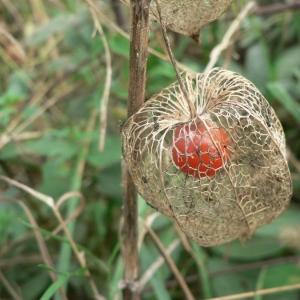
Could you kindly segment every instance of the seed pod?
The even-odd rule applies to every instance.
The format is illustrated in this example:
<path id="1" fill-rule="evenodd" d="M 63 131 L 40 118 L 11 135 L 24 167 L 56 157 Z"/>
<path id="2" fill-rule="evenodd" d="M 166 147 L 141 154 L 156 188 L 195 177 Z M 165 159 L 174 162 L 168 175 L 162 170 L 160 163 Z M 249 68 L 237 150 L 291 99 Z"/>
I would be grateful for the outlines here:
<path id="1" fill-rule="evenodd" d="M 158 0 L 162 13 L 162 17 L 166 27 L 167 28 L 175 32 L 181 33 L 181 34 L 193 37 L 198 36 L 202 27 L 211 22 L 219 18 L 227 9 L 231 4 L 234 0 L 198 0 L 178 1 L 162 0 Z M 159 22 L 160 20 L 156 5 L 154 0 L 152 0 L 150 10 L 150 17 Z M 130 0 L 123 0 L 124 3 L 128 5 Z"/>
<path id="2" fill-rule="evenodd" d="M 130 172 L 140 194 L 149 204 L 163 214 L 175 219 L 186 234 L 197 243 L 204 246 L 218 245 L 239 238 L 244 239 L 250 237 L 257 228 L 270 222 L 281 214 L 289 202 L 292 191 L 291 179 L 285 156 L 285 139 L 282 127 L 274 111 L 265 99 L 251 82 L 236 73 L 218 68 L 216 68 L 205 74 L 187 75 L 183 80 L 196 110 L 196 116 L 191 117 L 190 110 L 178 83 L 173 84 L 148 100 L 136 114 L 129 118 L 122 130 L 124 156 Z"/>

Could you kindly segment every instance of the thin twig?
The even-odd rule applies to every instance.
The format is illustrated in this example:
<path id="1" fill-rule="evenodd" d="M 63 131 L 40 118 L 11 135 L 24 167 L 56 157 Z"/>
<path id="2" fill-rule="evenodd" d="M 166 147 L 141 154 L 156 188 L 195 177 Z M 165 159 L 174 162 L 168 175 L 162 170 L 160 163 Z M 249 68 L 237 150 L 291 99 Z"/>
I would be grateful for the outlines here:
<path id="1" fill-rule="evenodd" d="M 50 108 L 52 104 L 49 106 L 47 106 L 47 102 L 51 103 L 51 99 L 45 99 L 45 95 L 49 94 L 50 91 L 54 88 L 56 89 L 56 93 L 59 96 L 57 100 L 61 99 L 61 97 L 65 96 L 65 92 L 62 92 L 64 85 L 65 81 L 63 79 L 67 78 L 76 72 L 87 64 L 89 61 L 88 59 L 80 63 L 79 63 L 77 67 L 71 70 L 66 71 L 59 79 L 52 80 L 52 81 L 47 83 L 40 86 L 36 84 L 26 75 L 26 79 L 32 87 L 34 85 L 34 93 L 36 90 L 36 93 L 30 97 L 30 102 L 26 105 L 29 107 L 37 106 L 41 102 L 45 103 L 46 109 Z M 28 124 L 28 119 L 23 121 L 22 114 L 18 114 L 10 123 L 0 137 L 0 149 L 6 145 L 6 144 L 12 140 L 18 139 L 18 136 L 22 130 L 35 120 L 34 116 L 37 115 L 38 118 L 41 114 L 40 109 L 29 119 L 31 120 Z"/>
<path id="2" fill-rule="evenodd" d="M 2 0 L 2 1 L 6 7 L 13 17 L 13 20 L 17 22 L 19 26 L 20 30 L 22 28 L 24 28 L 23 25 L 25 22 L 23 17 L 19 12 L 17 8 L 14 6 L 18 3 L 14 3 L 13 5 L 13 2 L 9 0 Z"/>
<path id="3" fill-rule="evenodd" d="M 143 227 L 140 229 L 139 234 L 138 249 L 140 250 L 142 246 L 144 238 L 147 232 L 147 227 L 148 226 L 152 227 L 152 224 L 157 217 L 161 215 L 158 211 L 155 212 L 149 215 L 146 215 L 145 219 L 141 222 Z M 150 209 L 149 207 L 149 214 L 152 210 L 151 207 Z M 145 224 L 147 224 L 148 225 L 146 226 Z"/>
<path id="4" fill-rule="evenodd" d="M 36 198 L 49 206 L 53 211 L 64 231 L 76 256 L 76 257 L 82 268 L 86 268 L 86 264 L 84 254 L 84 252 L 80 251 L 77 246 L 59 210 L 59 205 L 63 202 L 68 198 L 79 197 L 83 199 L 80 193 L 76 192 L 71 192 L 64 195 L 55 203 L 53 198 L 42 193 L 38 192 L 31 188 L 14 180 L 8 178 L 4 176 L 0 176 L 0 180 L 1 179 L 27 192 Z M 54 267 L 42 236 L 41 233 L 35 230 L 36 237 L 38 241 L 43 257 L 47 265 L 53 269 Z M 94 295 L 96 299 L 104 300 L 105 298 L 98 293 L 97 287 L 89 271 L 90 270 L 86 270 L 85 275 L 90 285 Z M 27 214 L 31 224 L 38 229 L 38 226 L 25 204 L 18 200 L 13 200 L 21 205 Z M 94 127 L 95 119 L 96 114 L 93 114 L 92 119 L 88 125 L 89 130 Z M 54 282 L 57 280 L 56 274 L 50 272 Z M 79 169 L 83 172 L 83 167 L 79 167 Z M 62 291 L 60 287 L 61 293 Z"/>
<path id="5" fill-rule="evenodd" d="M 43 258 L 44 263 L 52 269 L 54 269 L 54 265 L 53 264 L 47 247 L 42 235 L 38 230 L 34 230 L 34 233 L 41 253 Z M 16 199 L 5 197 L 0 197 L 0 201 L 6 201 L 16 203 L 20 205 L 23 209 L 28 217 L 29 221 L 33 227 L 38 228 L 38 225 L 35 220 L 29 208 L 21 201 Z M 49 275 L 54 283 L 57 279 L 57 275 L 53 271 L 49 271 Z M 59 292 L 62 298 L 62 299 L 67 300 L 67 297 L 64 292 L 61 288 L 59 288 Z M 21 186 L 26 187 L 26 186 L 19 183 L 13 180 L 11 180 L 11 184 L 15 185 L 16 182 L 20 186 L 16 185 L 19 187 L 23 189 Z M 24 189 L 30 193 L 29 189 L 30 190 L 34 191 L 28 187 L 28 189 Z M 1 180 L 2 179 L 6 181 L 4 176 L 1 176 Z M 35 195 L 39 194 L 40 193 L 36 192 Z"/>
<path id="6" fill-rule="evenodd" d="M 20 52 L 20 53 L 24 59 L 26 58 L 26 54 L 21 44 L 8 32 L 3 28 L 0 27 L 0 34 L 2 34 L 14 45 L 15 45 Z"/>
<path id="7" fill-rule="evenodd" d="M 5 278 L 4 274 L 0 271 L 0 280 L 3 284 L 7 290 L 14 300 L 22 300 L 22 298 L 18 295 L 14 289 L 10 284 L 6 278 Z"/>
<path id="8" fill-rule="evenodd" d="M 139 292 L 141 293 L 144 289 L 149 280 L 153 277 L 154 274 L 160 267 L 165 261 L 163 257 L 164 256 L 159 256 L 151 265 L 145 272 L 141 278 L 139 282 Z M 180 243 L 180 241 L 179 239 L 175 239 L 169 246 L 166 250 L 166 254 L 169 255 L 171 255 L 173 251 L 177 248 Z"/>
<path id="9" fill-rule="evenodd" d="M 37 199 L 41 201 L 47 205 L 52 208 L 55 204 L 54 199 L 51 197 L 37 191 L 24 184 L 18 182 L 5 176 L 0 176 L 0 179 L 14 186 L 15 186 L 28 193 Z"/>
<path id="10" fill-rule="evenodd" d="M 143 275 L 140 280 L 138 289 L 140 294 L 143 291 L 147 283 L 153 275 L 160 267 L 164 262 L 165 261 L 162 255 L 156 259 Z M 180 239 L 175 239 L 169 246 L 166 250 L 166 253 L 169 255 L 177 248 L 180 243 Z M 148 219 L 143 222 L 144 224 L 144 228 L 146 228 L 148 232 L 148 227 L 152 227 L 151 226 L 153 218 L 160 214 L 156 212 L 150 216 L 150 220 Z"/>
<path id="11" fill-rule="evenodd" d="M 95 30 L 97 30 L 103 42 L 105 52 L 106 56 L 106 76 L 104 90 L 100 106 L 100 115 L 101 113 L 99 128 L 100 139 L 99 140 L 99 151 L 104 151 L 107 122 L 107 110 L 112 78 L 111 55 L 108 43 L 105 35 L 102 28 L 101 24 L 98 19 L 94 9 L 93 8 L 91 0 L 86 0 L 89 6 L 90 11 L 93 19 Z"/>
<path id="12" fill-rule="evenodd" d="M 43 113 L 57 102 L 74 90 L 74 89 L 77 88 L 72 86 L 67 88 L 63 91 L 59 89 L 58 88 L 56 93 L 57 95 L 47 100 L 45 104 L 38 109 L 34 114 L 14 128 L 12 132 L 7 132 L 7 129 L 6 132 L 2 135 L 0 135 L 0 149 L 6 145 L 6 144 L 12 140 L 26 128 L 34 121 L 42 115 Z"/>
<path id="13" fill-rule="evenodd" d="M 62 226 L 66 236 L 70 243 L 70 247 L 68 244 L 63 244 L 59 261 L 63 270 L 67 271 L 69 264 L 62 260 L 66 260 L 69 262 L 71 254 L 72 249 L 82 268 L 86 268 L 85 256 L 85 252 L 79 250 L 75 242 L 73 237 L 75 233 L 75 222 L 70 222 L 67 227 L 65 220 L 62 217 L 59 210 L 60 205 L 68 198 L 70 199 L 67 208 L 67 213 L 68 219 L 76 210 L 76 206 L 78 206 L 78 201 L 75 200 L 79 197 L 83 201 L 82 195 L 77 192 L 69 193 L 62 196 L 57 202 L 53 210 L 59 222 Z M 90 135 L 87 139 L 78 156 L 77 164 L 76 165 L 73 180 L 72 178 L 71 190 L 76 191 L 80 191 L 85 166 L 86 162 L 86 157 L 89 151 L 90 144 L 92 139 L 91 139 Z M 89 270 L 87 269 L 84 274 L 88 281 L 94 296 L 97 299 L 104 299 L 104 297 L 99 294 L 97 287 L 91 275 Z M 92 132 L 95 126 L 98 114 L 97 110 L 93 110 L 87 124 L 85 132 L 90 133 Z"/>
<path id="14" fill-rule="evenodd" d="M 38 131 L 33 131 L 31 132 L 25 132 L 21 133 L 13 138 L 13 141 L 21 141 L 35 139 L 39 138 L 43 136 L 43 133 Z M 1 139 L 6 140 L 11 140 L 11 135 L 3 135 L 2 134 Z"/>
<path id="15" fill-rule="evenodd" d="M 226 49 L 230 44 L 233 36 L 240 26 L 244 18 L 255 8 L 257 2 L 251 1 L 247 3 L 247 4 L 232 23 L 225 34 L 220 44 L 219 44 L 211 51 L 210 56 L 210 60 L 206 67 L 204 71 L 204 73 L 209 72 L 215 65 L 222 51 Z"/>
<path id="16" fill-rule="evenodd" d="M 148 231 L 154 241 L 160 252 L 169 266 L 177 280 L 183 291 L 185 295 L 185 299 L 191 300 L 195 300 L 190 290 L 181 274 L 176 265 L 170 256 L 162 243 L 151 227 L 148 227 Z"/>
<path id="17" fill-rule="evenodd" d="M 283 13 L 290 11 L 295 12 L 295 10 L 299 10 L 300 8 L 300 1 L 294 1 L 296 2 L 288 3 L 278 3 L 267 5 L 261 6 L 257 6 L 252 12 L 253 15 L 267 15 Z M 224 19 L 227 21 L 230 20 L 234 19 L 236 17 L 232 14 L 227 14 Z"/>
<path id="18" fill-rule="evenodd" d="M 263 6 L 258 8 L 253 12 L 256 14 L 264 15 L 268 14 L 279 13 L 283 12 L 287 10 L 291 10 L 300 9 L 300 3 L 298 0 L 297 2 L 287 3 L 278 3 L 270 5 Z"/>
<path id="19" fill-rule="evenodd" d="M 202 250 L 198 250 L 198 256 L 197 254 L 193 248 L 195 248 L 195 244 L 191 245 L 187 237 L 182 231 L 179 225 L 175 223 L 175 228 L 179 235 L 183 245 L 188 253 L 193 257 L 195 262 L 196 262 L 198 269 L 199 269 L 200 281 L 202 285 L 203 296 L 205 296 L 205 298 L 209 298 L 213 296 L 212 291 L 208 274 L 208 271 L 205 264 L 205 257 L 204 255 L 200 255 Z M 199 279 L 198 276 L 197 279 Z"/>
<path id="20" fill-rule="evenodd" d="M 212 278 L 226 275 L 228 274 L 242 272 L 250 270 L 255 270 L 263 267 L 264 266 L 271 266 L 289 262 L 300 262 L 300 255 L 293 255 L 295 256 L 284 257 L 272 259 L 269 260 L 256 262 L 245 264 L 233 266 L 229 268 L 226 268 L 210 272 L 209 274 L 210 278 Z"/>
<path id="21" fill-rule="evenodd" d="M 79 250 L 67 226 L 58 209 L 57 210 L 55 206 L 54 211 L 54 212 L 58 220 L 62 226 L 66 236 L 67 237 L 74 252 L 76 256 L 78 261 L 82 268 L 87 268 L 84 252 Z M 98 300 L 106 300 L 104 299 L 106 298 L 99 294 L 97 287 L 89 270 L 88 269 L 85 271 L 85 275 L 88 281 L 93 292 L 94 297 Z"/>
<path id="22" fill-rule="evenodd" d="M 265 289 L 249 292 L 237 294 L 226 296 L 219 297 L 207 299 L 210 300 L 227 300 L 244 299 L 252 297 L 259 295 L 263 295 L 270 294 L 279 293 L 281 292 L 295 290 L 300 289 L 300 283 L 292 285 L 278 287 Z"/>
<path id="23" fill-rule="evenodd" d="M 279 258 L 268 260 L 262 262 L 258 262 L 241 265 L 231 267 L 215 271 L 209 273 L 209 278 L 212 279 L 212 278 L 217 277 L 228 274 L 241 272 L 251 270 L 262 268 L 264 266 L 269 266 L 276 265 L 288 262 L 294 262 L 296 263 L 300 261 L 300 255 L 295 255 L 297 256 L 292 256 L 283 258 Z M 199 281 L 199 274 L 192 274 L 194 275 L 189 275 L 184 278 L 186 283 L 192 284 Z M 178 283 L 176 279 L 173 279 L 166 282 L 165 285 L 167 288 L 171 288 L 175 287 L 179 284 Z M 144 290 L 145 292 L 151 290 L 150 286 Z"/>
<path id="24" fill-rule="evenodd" d="M 11 250 L 11 249 L 19 244 L 23 243 L 23 242 L 32 237 L 33 237 L 34 233 L 32 232 L 27 232 L 22 236 L 18 238 L 13 240 L 10 242 L 3 245 L 1 249 L 0 247 L 0 257 L 4 257 L 5 254 Z"/>
<path id="25" fill-rule="evenodd" d="M 168 53 L 173 66 L 175 71 L 178 82 L 179 82 L 180 88 L 188 104 L 190 110 L 191 118 L 194 118 L 196 114 L 196 110 L 194 105 L 190 98 L 190 97 L 184 84 L 181 76 L 178 69 L 177 64 L 171 49 L 170 42 L 168 38 L 166 27 L 162 18 L 162 15 L 160 6 L 157 0 L 155 0 L 156 5 L 162 29 L 163 35 L 167 48 Z"/>
<path id="26" fill-rule="evenodd" d="M 43 262 L 43 260 L 42 255 L 35 254 L 31 255 L 23 255 L 25 256 L 19 255 L 16 258 L 15 256 L 11 258 L 0 259 L 0 269 L 2 270 L 5 268 L 12 268 L 16 266 L 19 266 L 23 264 L 35 264 L 35 265 L 44 263 Z M 54 256 L 51 257 L 54 258 Z"/>

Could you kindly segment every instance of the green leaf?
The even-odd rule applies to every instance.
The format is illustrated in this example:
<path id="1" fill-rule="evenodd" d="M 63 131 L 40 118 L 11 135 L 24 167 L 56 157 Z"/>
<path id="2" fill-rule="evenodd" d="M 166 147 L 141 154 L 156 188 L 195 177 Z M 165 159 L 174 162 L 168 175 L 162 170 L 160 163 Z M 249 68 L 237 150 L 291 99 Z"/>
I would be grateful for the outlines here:
<path id="1" fill-rule="evenodd" d="M 38 267 L 40 267 L 42 269 L 49 271 L 51 271 L 57 274 L 70 277 L 71 274 L 69 273 L 60 272 L 60 271 L 55 269 L 43 264 L 39 264 Z"/>
<path id="2" fill-rule="evenodd" d="M 61 139 L 54 135 L 48 134 L 50 135 L 43 136 L 42 138 L 35 140 L 33 140 L 27 143 L 27 148 L 31 150 L 34 154 L 35 153 L 46 156 L 51 158 L 56 157 L 63 161 L 67 160 L 73 157 L 77 154 L 80 149 L 77 145 L 66 140 Z"/>
<path id="3" fill-rule="evenodd" d="M 108 299 L 122 299 L 121 296 L 121 292 L 118 286 L 120 282 L 123 278 L 123 272 L 124 268 L 123 259 L 120 257 L 119 257 L 115 265 L 114 271 L 112 275 L 111 279 L 109 282 L 109 295 Z"/>
<path id="4" fill-rule="evenodd" d="M 281 83 L 277 82 L 271 82 L 267 84 L 268 91 L 269 90 L 270 91 L 274 98 L 278 100 L 282 105 L 294 118 L 299 124 L 300 122 L 300 117 L 299 119 L 300 111 L 300 104 L 295 101 L 290 95 Z"/>
<path id="5" fill-rule="evenodd" d="M 275 63 L 277 79 L 286 89 L 291 95 L 296 97 L 300 97 L 300 79 L 298 76 L 298 80 L 295 80 L 297 76 L 295 76 L 300 69 L 300 46 L 296 45 L 298 46 L 291 47 L 282 52 Z"/>
<path id="6" fill-rule="evenodd" d="M 265 276 L 266 278 L 267 268 L 265 267 L 263 267 L 260 272 L 258 276 L 258 277 L 255 290 L 257 291 L 258 290 L 262 289 L 264 284 Z M 263 296 L 261 295 L 256 295 L 254 298 L 254 300 L 263 300 Z"/>
<path id="7" fill-rule="evenodd" d="M 42 166 L 42 170 L 43 180 L 42 184 L 38 188 L 39 191 L 56 199 L 69 190 L 70 182 L 71 171 L 72 173 L 71 167 L 61 162 L 57 159 L 52 159 L 45 162 Z"/>
<path id="8" fill-rule="evenodd" d="M 17 110 L 13 107 L 9 107 L 9 106 L 7 107 L 1 107 L 0 120 L 0 126 L 7 127 L 11 121 L 11 117 L 16 111 Z"/>
<path id="9" fill-rule="evenodd" d="M 280 217 L 273 221 L 269 224 L 261 227 L 256 231 L 255 236 L 267 237 L 272 238 L 277 238 L 279 234 L 282 227 L 288 225 L 295 225 L 300 223 L 300 218 L 299 220 L 300 212 L 299 206 L 293 205 L 291 205 Z"/>
<path id="10" fill-rule="evenodd" d="M 47 300 L 51 298 L 55 293 L 69 278 L 69 276 L 65 275 L 63 276 L 59 276 L 58 280 L 52 283 L 41 297 L 40 300 Z"/>
<path id="11" fill-rule="evenodd" d="M 102 168 L 110 166 L 120 161 L 121 157 L 121 140 L 119 137 L 113 136 L 107 136 L 105 142 L 105 148 L 103 152 L 98 151 L 98 142 L 97 140 L 93 140 L 92 145 L 91 143 L 90 151 L 87 157 L 88 162 L 92 165 L 96 167 L 102 167 Z"/>
<path id="12" fill-rule="evenodd" d="M 26 227 L 36 230 L 38 230 L 42 233 L 44 237 L 48 239 L 50 237 L 60 242 L 70 244 L 70 241 L 65 237 L 55 234 L 54 234 L 50 231 L 37 227 L 32 226 L 31 224 L 27 222 L 22 220 L 21 222 L 26 225 Z M 96 256 L 88 249 L 78 244 L 77 245 L 78 248 L 85 253 L 85 255 L 95 262 L 97 263 L 98 267 L 100 267 L 104 272 L 108 272 L 109 270 L 108 264 L 100 259 Z M 62 273 L 57 270 L 54 271 L 63 275 L 69 275 L 69 273 Z M 78 270 L 81 272 L 82 268 Z"/>
<path id="13" fill-rule="evenodd" d="M 148 283 L 148 285 L 152 286 L 155 297 L 155 299 L 166 300 L 170 299 L 171 300 L 170 295 L 167 290 L 165 286 L 165 279 L 163 275 L 162 274 L 160 269 L 158 269 L 151 277 Z M 144 266 L 143 270 L 147 270 L 147 266 L 149 267 L 156 259 L 158 257 L 153 255 L 153 251 L 146 246 L 148 245 L 143 245 L 142 250 L 141 248 L 140 256 L 143 267 Z"/>
<path id="14" fill-rule="evenodd" d="M 266 84 L 269 79 L 269 67 L 267 58 L 265 57 L 265 53 L 261 44 L 255 44 L 247 50 L 246 56 L 245 71 L 247 79 L 248 79 L 253 82 L 254 85 L 263 93 L 264 93 L 266 86 Z"/>
<path id="15" fill-rule="evenodd" d="M 118 199 L 121 199 L 122 195 L 121 178 L 121 167 L 120 163 L 115 163 L 117 164 L 111 165 L 112 166 L 106 168 L 99 173 L 98 180 L 98 190 L 102 193 L 107 196 L 112 196 Z"/>
<path id="16" fill-rule="evenodd" d="M 286 263 L 277 265 L 271 266 L 268 267 L 267 272 L 264 283 L 264 288 L 269 288 L 282 286 L 287 285 L 295 284 L 300 282 L 300 267 L 297 263 L 287 262 Z"/>
<path id="17" fill-rule="evenodd" d="M 294 46 L 286 49 L 280 55 L 276 63 L 279 78 L 282 78 L 290 75 L 293 69 L 300 67 L 300 58 L 299 56 L 300 48 L 299 44 Z"/>
<path id="18" fill-rule="evenodd" d="M 108 39 L 110 49 L 115 53 L 123 56 L 127 58 L 128 60 L 129 52 L 129 42 L 126 38 L 119 35 L 114 35 L 116 36 L 111 36 L 109 40 Z"/>
<path id="19" fill-rule="evenodd" d="M 191 242 L 192 248 L 194 251 L 197 257 L 196 263 L 200 279 L 204 297 L 207 298 L 212 298 L 213 296 L 210 279 L 209 278 L 207 267 L 207 259 L 205 254 L 203 248 L 199 247 L 200 246 L 193 242 Z"/>
<path id="20" fill-rule="evenodd" d="M 77 69 L 75 68 L 85 59 L 83 58 L 77 59 L 76 53 L 75 51 L 75 55 L 71 56 L 64 56 L 62 55 L 50 61 L 45 64 L 45 69 L 48 71 L 65 71 Z"/>
<path id="21" fill-rule="evenodd" d="M 22 294 L 23 298 L 21 299 L 39 299 L 39 297 L 45 290 L 50 283 L 49 281 L 50 281 L 49 273 L 42 270 L 37 270 L 39 271 L 32 274 L 32 272 L 30 275 L 22 286 Z M 22 272 L 22 268 L 20 271 Z"/>
<path id="22" fill-rule="evenodd" d="M 217 246 L 211 248 L 213 252 L 221 256 L 225 256 L 231 259 L 241 260 L 245 261 L 249 261 L 258 260 L 263 258 L 270 257 L 273 255 L 279 254 L 284 248 L 277 240 L 278 239 L 258 235 L 254 235 L 253 237 L 246 241 L 244 245 L 238 240 L 225 244 Z"/>
<path id="23" fill-rule="evenodd" d="M 258 273 L 258 270 L 250 270 L 240 273 L 231 273 L 221 276 L 213 277 L 211 281 L 213 286 L 215 296 L 224 296 L 237 294 L 255 290 L 255 285 Z M 235 266 L 235 263 L 227 262 L 222 259 L 213 258 L 210 259 L 208 264 L 210 272 L 229 268 Z"/>
<path id="24" fill-rule="evenodd" d="M 36 113 L 39 109 L 40 108 L 36 105 L 32 105 L 34 106 L 26 106 L 24 110 L 22 112 L 23 119 L 27 119 L 29 118 Z"/>
<path id="25" fill-rule="evenodd" d="M 256 232 L 254 236 L 243 245 L 239 241 L 235 241 L 231 243 L 216 247 L 212 247 L 214 252 L 220 255 L 225 255 L 227 250 L 229 255 L 232 259 L 249 260 L 259 259 L 263 257 L 267 257 L 279 253 L 284 247 L 280 245 L 277 239 L 280 231 L 283 226 L 290 225 L 299 224 L 299 218 L 300 210 L 298 206 L 294 205 L 288 209 L 278 218 L 269 224 L 261 227 Z"/>
<path id="26" fill-rule="evenodd" d="M 28 230 L 24 224 L 20 220 L 20 218 L 26 218 L 26 214 L 24 212 L 19 206 L 14 203 L 6 202 L 2 201 L 4 202 L 0 202 L 0 244 L 5 244 L 8 240 L 12 239 L 17 239 L 25 235 Z M 8 197 L 14 197 L 15 195 L 14 191 L 16 191 L 15 188 L 9 188 L 5 193 L 1 192 L 1 196 Z"/>
<path id="27" fill-rule="evenodd" d="M 92 44 L 92 53 L 95 57 L 96 56 L 100 54 L 104 55 L 103 54 L 103 51 L 104 47 L 103 42 L 101 38 L 97 37 L 98 38 L 94 38 Z"/>
<path id="28" fill-rule="evenodd" d="M 271 288 L 284 286 L 289 285 L 296 284 L 300 282 L 300 266 L 295 263 L 291 263 L 285 262 L 287 263 L 271 266 L 269 266 L 266 272 L 264 281 L 263 288 Z M 268 295 L 263 298 L 265 300 L 294 300 L 299 299 L 299 291 L 288 291 L 281 293 Z"/>
<path id="29" fill-rule="evenodd" d="M 76 18 L 72 17 L 71 15 L 65 14 L 64 14 L 51 19 L 49 22 L 41 26 L 37 27 L 37 28 L 27 40 L 26 42 L 28 46 L 36 46 L 45 43 L 47 40 L 49 38 L 55 34 L 60 33 L 67 29 L 72 23 L 72 22 L 76 22 Z"/>

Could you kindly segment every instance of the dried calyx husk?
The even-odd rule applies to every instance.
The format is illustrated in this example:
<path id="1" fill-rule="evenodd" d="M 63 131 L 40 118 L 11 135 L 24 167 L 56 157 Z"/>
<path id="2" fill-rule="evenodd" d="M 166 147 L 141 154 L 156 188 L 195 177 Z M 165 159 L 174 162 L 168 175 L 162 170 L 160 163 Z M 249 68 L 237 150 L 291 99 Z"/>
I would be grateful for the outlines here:
<path id="1" fill-rule="evenodd" d="M 249 238 L 257 228 L 270 222 L 281 214 L 288 204 L 292 193 L 291 179 L 285 155 L 285 139 L 282 127 L 275 113 L 266 100 L 252 83 L 239 74 L 218 68 L 216 68 L 207 73 L 183 76 L 183 82 L 187 89 L 190 99 L 195 106 L 196 114 L 191 117 L 190 108 L 177 82 L 166 88 L 146 102 L 138 112 L 128 119 L 122 130 L 123 148 L 123 155 L 138 191 L 148 204 L 163 214 L 175 219 L 183 231 L 198 244 L 205 246 L 218 245 L 238 238 L 243 239 Z"/>
<path id="2" fill-rule="evenodd" d="M 198 36 L 202 27 L 211 22 L 219 18 L 227 9 L 234 0 L 189 0 L 185 1 L 171 0 L 157 0 L 161 9 L 162 17 L 164 23 L 167 29 L 189 36 L 194 37 Z M 150 17 L 159 22 L 160 20 L 155 1 L 152 0 L 150 8 Z M 129 0 L 122 0 L 125 4 L 129 5 Z"/>

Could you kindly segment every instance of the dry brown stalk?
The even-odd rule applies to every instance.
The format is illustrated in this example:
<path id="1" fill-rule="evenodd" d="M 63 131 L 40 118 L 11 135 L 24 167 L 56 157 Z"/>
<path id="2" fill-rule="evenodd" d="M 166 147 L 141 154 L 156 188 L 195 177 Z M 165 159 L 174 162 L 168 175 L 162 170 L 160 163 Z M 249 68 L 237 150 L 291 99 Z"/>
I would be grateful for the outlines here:
<path id="1" fill-rule="evenodd" d="M 5 278 L 4 274 L 0 271 L 0 280 L 2 283 L 6 288 L 9 293 L 14 300 L 20 300 L 22 299 L 17 293 L 6 278 Z"/>
<path id="2" fill-rule="evenodd" d="M 222 297 L 218 297 L 209 299 L 210 300 L 225 300 L 244 299 L 251 298 L 255 296 L 262 295 L 278 293 L 286 291 L 297 290 L 295 289 L 300 289 L 300 285 L 299 283 L 297 284 L 284 286 L 272 288 L 264 289 L 243 293 L 227 296 Z"/>
<path id="3" fill-rule="evenodd" d="M 100 113 L 99 136 L 100 134 L 99 143 L 99 151 L 104 151 L 107 125 L 107 111 L 109 98 L 112 79 L 111 55 L 107 39 L 102 28 L 101 24 L 97 18 L 95 10 L 93 9 L 91 0 L 86 0 L 89 6 L 91 14 L 94 24 L 94 28 L 93 37 L 95 37 L 97 32 L 98 32 L 103 42 L 105 52 L 106 60 L 106 75 L 104 91 L 100 103 L 100 110 L 99 108 Z"/>
<path id="4" fill-rule="evenodd" d="M 131 12 L 130 55 L 129 60 L 130 65 L 129 76 L 128 109 L 128 117 L 132 116 L 136 112 L 137 112 L 144 102 L 144 98 L 146 81 L 146 70 L 148 51 L 149 10 L 150 0 L 133 0 L 130 2 Z M 124 200 L 124 249 L 123 253 L 124 261 L 124 280 L 123 299 L 139 299 L 139 295 L 137 290 L 138 270 L 139 272 L 138 256 L 137 211 L 137 194 L 136 189 L 129 172 L 125 169 L 123 173 Z"/>
<path id="5" fill-rule="evenodd" d="M 160 252 L 164 258 L 169 267 L 173 273 L 185 295 L 185 299 L 191 300 L 195 300 L 187 284 L 181 274 L 179 270 L 171 257 L 167 252 L 167 251 L 162 243 L 151 227 L 148 227 L 148 231 L 155 243 Z"/>
<path id="6" fill-rule="evenodd" d="M 54 269 L 54 265 L 43 237 L 41 233 L 37 230 L 34 231 L 34 232 L 43 260 L 45 264 L 46 265 L 52 269 Z M 4 201 L 8 202 L 15 203 L 21 206 L 27 216 L 29 221 L 34 228 L 38 228 L 38 225 L 33 216 L 29 208 L 21 201 L 16 199 L 5 197 L 0 197 L 0 201 Z M 27 192 L 31 190 L 30 188 L 4 176 L 0 176 L 0 180 L 1 179 L 7 182 L 15 185 L 19 187 L 23 187 L 23 190 L 27 191 Z M 55 273 L 51 270 L 49 270 L 49 274 L 53 282 L 57 281 L 57 274 Z M 67 300 L 67 297 L 64 291 L 60 288 L 58 289 L 59 293 L 62 299 Z M 37 192 L 34 192 L 34 194 L 38 195 L 41 193 Z M 47 202 L 49 199 L 44 198 Z"/>

